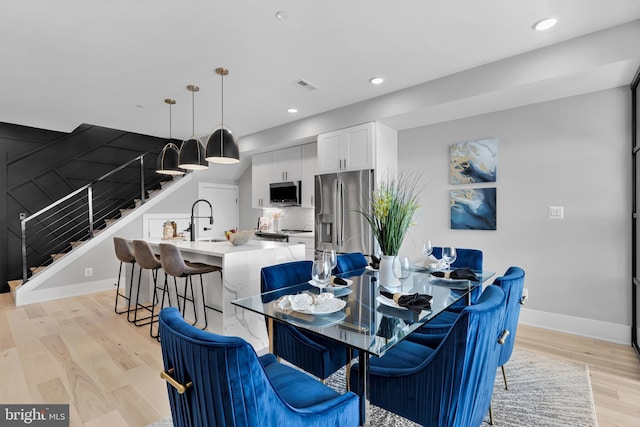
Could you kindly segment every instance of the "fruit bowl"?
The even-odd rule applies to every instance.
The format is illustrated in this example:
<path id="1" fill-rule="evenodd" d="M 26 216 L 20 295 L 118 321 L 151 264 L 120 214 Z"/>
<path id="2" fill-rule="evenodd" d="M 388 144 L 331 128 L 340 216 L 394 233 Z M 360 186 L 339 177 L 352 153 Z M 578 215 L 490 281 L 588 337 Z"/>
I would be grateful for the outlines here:
<path id="1" fill-rule="evenodd" d="M 251 238 L 254 234 L 253 230 L 236 231 L 230 230 L 225 233 L 227 240 L 235 246 L 245 245 Z"/>

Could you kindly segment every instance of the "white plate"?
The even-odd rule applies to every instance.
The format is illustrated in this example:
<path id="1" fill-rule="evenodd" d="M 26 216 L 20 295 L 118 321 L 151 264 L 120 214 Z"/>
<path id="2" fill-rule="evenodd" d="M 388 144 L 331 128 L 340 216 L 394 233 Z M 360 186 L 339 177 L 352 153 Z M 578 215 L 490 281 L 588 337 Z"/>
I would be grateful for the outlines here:
<path id="1" fill-rule="evenodd" d="M 343 309 L 346 305 L 346 301 L 337 298 L 333 298 L 318 304 L 310 307 L 310 309 L 298 310 L 294 310 L 303 314 L 320 315 L 325 315 L 337 312 Z"/>
<path id="2" fill-rule="evenodd" d="M 430 282 L 437 285 L 443 285 L 456 290 L 463 290 L 469 288 L 468 282 L 470 281 L 463 279 L 454 279 L 438 278 L 432 275 Z"/>
<path id="3" fill-rule="evenodd" d="M 365 268 L 366 270 L 371 271 L 378 271 L 378 269 L 374 269 L 372 266 L 368 265 Z"/>
<path id="4" fill-rule="evenodd" d="M 409 310 L 405 307 L 400 306 L 394 301 L 382 295 L 380 295 L 376 298 L 379 303 L 380 303 L 387 306 L 401 310 Z"/>
<path id="5" fill-rule="evenodd" d="M 331 289 L 341 289 L 346 288 L 352 285 L 353 281 L 349 279 L 343 278 L 347 283 L 346 285 L 332 284 L 330 283 L 324 287 L 320 286 L 313 280 L 309 280 L 308 283 L 313 286 L 318 288 L 330 290 Z"/>

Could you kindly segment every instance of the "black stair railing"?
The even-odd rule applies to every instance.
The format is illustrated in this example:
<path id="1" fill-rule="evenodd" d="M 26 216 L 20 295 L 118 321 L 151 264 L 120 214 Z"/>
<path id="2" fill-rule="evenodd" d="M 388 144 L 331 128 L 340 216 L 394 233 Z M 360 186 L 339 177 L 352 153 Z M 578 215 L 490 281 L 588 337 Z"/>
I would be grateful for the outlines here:
<path id="1" fill-rule="evenodd" d="M 144 153 L 86 185 L 21 220 L 22 268 L 23 281 L 27 282 L 30 276 L 30 266 L 41 266 L 53 262 L 51 255 L 68 252 L 73 248 L 70 242 L 81 242 L 93 238 L 96 233 L 107 226 L 107 220 L 116 219 L 122 215 L 121 210 L 134 208 L 136 204 L 135 198 L 139 198 L 139 204 L 145 203 L 148 189 L 159 184 L 163 177 L 154 173 L 145 184 L 145 175 L 144 156 L 150 153 Z"/>

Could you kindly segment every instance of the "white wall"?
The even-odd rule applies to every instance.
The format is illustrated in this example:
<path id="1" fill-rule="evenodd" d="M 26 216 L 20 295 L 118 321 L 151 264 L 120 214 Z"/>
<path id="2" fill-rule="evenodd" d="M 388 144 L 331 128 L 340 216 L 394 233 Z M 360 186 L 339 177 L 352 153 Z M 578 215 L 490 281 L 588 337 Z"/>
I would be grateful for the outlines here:
<path id="1" fill-rule="evenodd" d="M 627 86 L 399 132 L 399 170 L 420 170 L 423 175 L 423 206 L 415 218 L 417 225 L 411 229 L 402 249 L 407 254 L 418 255 L 422 239 L 429 238 L 436 244 L 483 249 L 485 268 L 502 274 L 511 264 L 520 266 L 526 270 L 526 286 L 531 294 L 523 318 L 540 325 L 573 332 L 616 341 L 629 342 L 628 332 L 631 322 L 630 291 L 631 132 L 630 115 L 630 91 Z M 458 142 L 496 136 L 498 140 L 497 196 L 497 231 L 450 230 L 449 225 L 448 191 L 457 187 L 448 183 L 449 145 Z M 565 220 L 548 219 L 548 206 L 564 206 Z"/>

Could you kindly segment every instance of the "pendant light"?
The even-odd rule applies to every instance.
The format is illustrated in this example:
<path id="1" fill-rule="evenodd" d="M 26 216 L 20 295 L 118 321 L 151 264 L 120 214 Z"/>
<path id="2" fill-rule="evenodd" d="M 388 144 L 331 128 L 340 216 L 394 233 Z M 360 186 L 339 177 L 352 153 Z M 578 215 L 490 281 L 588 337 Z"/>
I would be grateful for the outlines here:
<path id="1" fill-rule="evenodd" d="M 189 139 L 182 142 L 180 149 L 178 167 L 191 170 L 203 170 L 208 168 L 208 164 L 205 158 L 205 150 L 203 145 L 199 138 L 195 134 L 195 107 L 194 96 L 195 92 L 199 91 L 199 87 L 194 85 L 190 85 L 186 88 L 192 92 L 192 135 Z"/>
<path id="2" fill-rule="evenodd" d="M 171 107 L 176 104 L 176 100 L 167 98 L 163 101 L 169 105 L 169 142 L 163 148 L 157 159 L 157 166 L 156 173 L 175 176 L 186 174 L 184 173 L 186 172 L 178 167 L 179 149 L 172 141 L 172 120 Z"/>
<path id="3" fill-rule="evenodd" d="M 224 76 L 230 74 L 227 68 L 216 68 L 215 72 L 221 76 L 221 109 L 222 113 L 221 122 L 210 136 L 207 142 L 206 151 L 206 160 L 215 163 L 231 164 L 239 162 L 239 151 L 238 146 L 234 139 L 232 132 L 224 126 L 224 84 L 223 82 Z"/>

